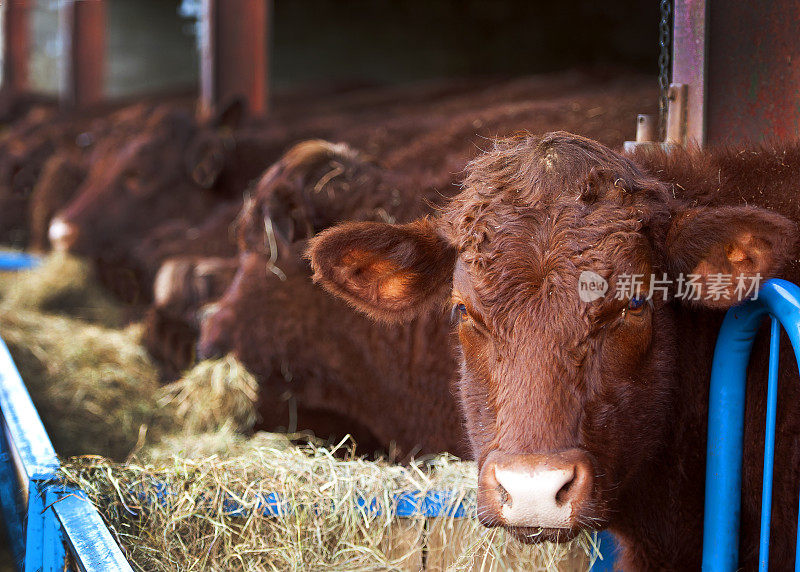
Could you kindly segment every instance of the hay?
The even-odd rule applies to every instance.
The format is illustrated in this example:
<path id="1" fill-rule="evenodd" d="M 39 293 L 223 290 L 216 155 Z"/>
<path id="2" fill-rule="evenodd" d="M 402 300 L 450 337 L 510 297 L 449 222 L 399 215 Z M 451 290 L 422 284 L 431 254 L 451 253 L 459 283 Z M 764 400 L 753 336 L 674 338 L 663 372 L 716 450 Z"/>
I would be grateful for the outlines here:
<path id="1" fill-rule="evenodd" d="M 17 279 L 16 272 L 8 272 L 0 271 L 0 301 L 6 296 L 7 291 L 11 289 L 12 286 Z"/>
<path id="2" fill-rule="evenodd" d="M 131 332 L 108 329 L 67 318 L 20 310 L 0 313 L 0 335 L 5 340 L 58 452 L 65 455 L 93 453 L 122 459 L 134 448 L 142 433 L 149 427 L 169 425 L 168 413 L 158 406 L 156 394 L 160 388 L 157 371 L 146 352 L 131 336 Z"/>
<path id="3" fill-rule="evenodd" d="M 41 265 L 32 270 L 19 272 L 14 280 L 3 279 L 7 282 L 0 312 L 6 313 L 22 310 L 64 315 L 112 327 L 122 325 L 124 318 L 124 312 L 121 305 L 113 300 L 109 295 L 97 282 L 89 262 L 62 253 L 53 253 L 44 259 Z"/>
<path id="4" fill-rule="evenodd" d="M 200 364 L 183 379 L 165 387 L 160 386 L 160 373 L 141 344 L 142 324 L 131 324 L 123 329 L 104 327 L 108 324 L 121 324 L 123 307 L 110 299 L 96 282 L 89 264 L 75 258 L 54 254 L 32 271 L 5 274 L 1 284 L 4 294 L 0 307 L 0 336 L 6 341 L 34 402 L 59 453 L 63 455 L 96 454 L 120 460 L 147 443 L 154 443 L 167 434 L 215 431 L 227 423 L 239 431 L 250 431 L 256 419 L 257 381 L 231 358 Z"/>
<path id="5" fill-rule="evenodd" d="M 138 342 L 140 332 L 137 325 L 119 331 L 92 325 L 72 319 L 33 312 L 17 311 L 13 313 L 0 313 L 0 335 L 5 340 L 58 453 L 63 455 L 96 454 L 122 460 L 145 443 L 155 443 L 163 436 L 180 432 L 185 435 L 196 432 L 217 430 L 227 424 L 239 431 L 250 431 L 256 419 L 257 381 L 233 358 L 201 363 L 180 380 L 163 388 L 159 382 L 159 373 L 146 351 Z"/>
<path id="6" fill-rule="evenodd" d="M 215 431 L 197 434 L 190 434 L 182 433 L 166 436 L 158 442 L 144 447 L 136 453 L 136 459 L 142 462 L 156 463 L 169 461 L 174 457 L 185 459 L 202 459 L 210 457 L 223 457 L 227 458 L 245 455 L 249 451 L 255 448 L 262 449 L 277 449 L 281 450 L 293 446 L 291 439 L 285 434 L 258 432 L 249 438 L 233 429 L 230 424 L 224 424 Z"/>
<path id="7" fill-rule="evenodd" d="M 0 335 L 6 341 L 59 454 L 104 455 L 76 457 L 65 462 L 62 472 L 64 479 L 85 489 L 117 536 L 135 568 L 142 570 L 280 570 L 473 569 L 586 570 L 587 534 L 569 546 L 522 546 L 498 530 L 484 530 L 475 519 L 419 518 L 393 519 L 387 510 L 379 514 L 365 509 L 355 491 L 389 506 L 395 492 L 409 490 L 448 490 L 454 500 L 474 503 L 476 480 L 474 465 L 445 457 L 407 467 L 342 458 L 344 445 L 337 452 L 309 443 L 297 448 L 293 436 L 259 433 L 245 438 L 256 422 L 257 381 L 232 357 L 199 364 L 178 381 L 161 388 L 158 371 L 140 342 L 142 330 L 140 323 L 117 330 L 104 325 L 120 323 L 121 310 L 95 284 L 88 266 L 74 259 L 51 257 L 38 270 L 0 277 Z M 284 517 L 268 517 L 253 509 L 266 493 L 277 493 L 297 508 Z M 232 499 L 244 509 L 241 516 L 229 515 Z M 124 460 L 134 453 L 131 462 L 122 465 L 103 457 Z"/>
<path id="8" fill-rule="evenodd" d="M 222 359 L 205 361 L 198 364 L 181 379 L 165 387 L 159 402 L 162 406 L 174 408 L 176 421 L 182 425 L 184 433 L 193 434 L 213 430 L 225 424 L 231 424 L 238 432 L 251 430 L 257 420 L 255 405 L 258 399 L 258 381 L 234 357 L 228 356 Z"/>
<path id="9" fill-rule="evenodd" d="M 0 301 L 5 297 L 7 292 L 16 281 L 17 281 L 18 273 L 14 271 L 0 271 Z M 23 251 L 7 245 L 0 245 L 0 254 L 4 253 L 18 253 Z"/>
<path id="10" fill-rule="evenodd" d="M 370 499 L 377 499 L 381 507 L 392 507 L 395 493 L 406 491 L 449 491 L 452 507 L 463 501 L 473 508 L 477 481 L 474 465 L 445 456 L 405 467 L 357 459 L 337 460 L 335 451 L 311 445 L 299 447 L 276 446 L 262 436 L 245 442 L 237 439 L 234 452 L 208 457 L 188 457 L 150 453 L 150 458 L 119 465 L 92 456 L 69 459 L 61 470 L 64 480 L 84 488 L 116 535 L 135 569 L 152 571 L 183 570 L 369 570 L 400 569 L 567 570 L 587 569 L 588 533 L 567 545 L 522 545 L 498 529 L 486 530 L 473 518 L 393 518 L 391 511 L 369 510 Z M 284 517 L 265 516 L 258 508 L 270 492 L 286 500 Z"/>
<path id="11" fill-rule="evenodd" d="M 183 437 L 192 432 L 213 431 L 228 424 L 235 430 L 250 431 L 256 419 L 257 382 L 245 369 L 231 358 L 200 364 L 179 381 L 164 387 L 159 384 L 159 373 L 145 349 L 138 344 L 138 326 L 115 330 L 87 324 L 76 320 L 33 312 L 18 311 L 11 313 L 0 313 L 0 335 L 5 340 L 58 453 L 63 455 L 96 454 L 122 460 L 145 443 L 153 443 L 165 435 L 182 432 Z"/>

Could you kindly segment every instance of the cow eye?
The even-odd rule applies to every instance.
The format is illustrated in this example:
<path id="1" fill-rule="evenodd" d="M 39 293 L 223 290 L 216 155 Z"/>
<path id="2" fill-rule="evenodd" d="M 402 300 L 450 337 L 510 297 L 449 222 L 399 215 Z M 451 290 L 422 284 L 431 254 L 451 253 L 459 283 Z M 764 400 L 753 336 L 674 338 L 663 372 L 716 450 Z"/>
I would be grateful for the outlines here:
<path id="1" fill-rule="evenodd" d="M 130 169 L 126 169 L 122 175 L 123 180 L 126 185 L 130 187 L 136 187 L 138 183 L 139 177 L 138 171 L 132 168 L 128 168 Z"/>
<path id="2" fill-rule="evenodd" d="M 469 318 L 469 315 L 465 305 L 466 304 L 460 303 L 454 305 L 451 314 L 451 319 L 454 324 L 458 324 L 466 322 Z"/>
<path id="3" fill-rule="evenodd" d="M 644 308 L 647 302 L 646 296 L 635 296 L 630 299 L 627 307 L 627 311 L 634 313 L 641 312 Z"/>

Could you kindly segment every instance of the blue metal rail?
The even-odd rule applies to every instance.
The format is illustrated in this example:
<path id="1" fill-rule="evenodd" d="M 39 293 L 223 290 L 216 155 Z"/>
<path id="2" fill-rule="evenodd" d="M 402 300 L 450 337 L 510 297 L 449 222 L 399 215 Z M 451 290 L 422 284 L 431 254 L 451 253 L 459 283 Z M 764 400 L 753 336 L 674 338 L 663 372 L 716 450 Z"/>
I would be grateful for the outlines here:
<path id="1" fill-rule="evenodd" d="M 58 459 L 37 413 L 4 343 L 0 340 L 0 402 L 2 434 L 0 440 L 0 501 L 12 552 L 19 569 L 27 571 L 53 572 L 64 570 L 68 549 L 80 569 L 84 571 L 128 571 L 132 570 L 95 508 L 79 489 L 57 485 Z"/>
<path id="2" fill-rule="evenodd" d="M 19 570 L 48 572 L 64 570 L 69 552 L 80 570 L 103 572 L 132 570 L 95 508 L 80 489 L 59 485 L 57 481 L 58 458 L 5 344 L 0 339 L 0 505 L 12 554 Z M 38 264 L 39 258 L 27 254 L 2 252 L 0 256 L 0 271 L 31 269 Z"/>
<path id="3" fill-rule="evenodd" d="M 21 252 L 4 251 L 0 253 L 0 271 L 13 271 L 26 270 L 34 268 L 40 263 L 40 258 L 37 256 Z"/>
<path id="4" fill-rule="evenodd" d="M 760 324 L 765 317 L 771 317 L 771 330 L 762 501 L 759 570 L 766 571 L 768 567 L 774 448 L 776 419 L 780 325 L 784 328 L 794 349 L 796 357 L 800 363 L 800 288 L 789 282 L 777 279 L 766 282 L 759 292 L 758 298 L 729 310 L 723 322 L 716 346 L 710 385 L 704 532 L 703 545 L 703 571 L 726 572 L 737 570 L 739 566 L 738 557 L 745 400 L 747 369 L 750 355 Z M 800 572 L 800 560 L 795 563 L 795 570 Z M 799 549 L 796 558 L 800 559 Z"/>

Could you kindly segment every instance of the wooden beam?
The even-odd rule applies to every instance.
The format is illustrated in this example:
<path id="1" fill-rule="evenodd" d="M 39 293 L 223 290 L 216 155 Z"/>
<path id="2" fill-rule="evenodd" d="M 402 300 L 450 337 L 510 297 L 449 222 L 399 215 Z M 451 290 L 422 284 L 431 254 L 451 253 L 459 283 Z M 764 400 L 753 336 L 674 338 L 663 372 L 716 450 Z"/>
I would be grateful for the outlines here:
<path id="1" fill-rule="evenodd" d="M 269 35 L 272 0 L 203 0 L 202 42 L 201 53 L 201 93 L 200 110 L 202 115 L 208 117 L 220 105 L 236 97 L 241 97 L 246 101 L 250 115 L 263 116 L 267 113 L 269 88 Z"/>
<path id="2" fill-rule="evenodd" d="M 70 107 L 86 107 L 102 100 L 104 92 L 104 77 L 106 21 L 106 0 L 62 0 L 60 11 L 61 27 L 64 40 L 64 81 L 61 92 L 61 99 L 63 104 Z"/>
<path id="3" fill-rule="evenodd" d="M 31 27 L 30 22 L 30 14 L 32 0 L 10 0 L 1 7 L 4 11 L 3 28 L 2 32 L 4 45 L 3 70 L 3 92 L 17 94 L 28 90 L 28 73 L 29 67 Z"/>

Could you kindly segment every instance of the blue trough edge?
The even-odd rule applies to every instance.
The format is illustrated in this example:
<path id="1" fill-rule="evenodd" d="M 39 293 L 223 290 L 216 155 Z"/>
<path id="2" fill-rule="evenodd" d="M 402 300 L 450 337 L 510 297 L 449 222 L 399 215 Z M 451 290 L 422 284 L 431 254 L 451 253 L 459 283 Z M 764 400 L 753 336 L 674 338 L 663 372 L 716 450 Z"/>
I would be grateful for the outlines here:
<path id="1" fill-rule="evenodd" d="M 12 271 L 27 270 L 37 267 L 41 262 L 41 257 L 22 252 L 0 251 L 0 271 Z"/>
<path id="2" fill-rule="evenodd" d="M 85 572 L 133 571 L 96 509 L 78 488 L 54 486 L 60 465 L 51 442 L 4 342 L 0 339 L 0 409 L 2 413 L 2 462 L 0 466 L 2 491 L 0 495 L 0 502 L 16 563 L 21 568 L 48 572 L 64 569 L 64 541 L 70 547 L 79 569 Z"/>

